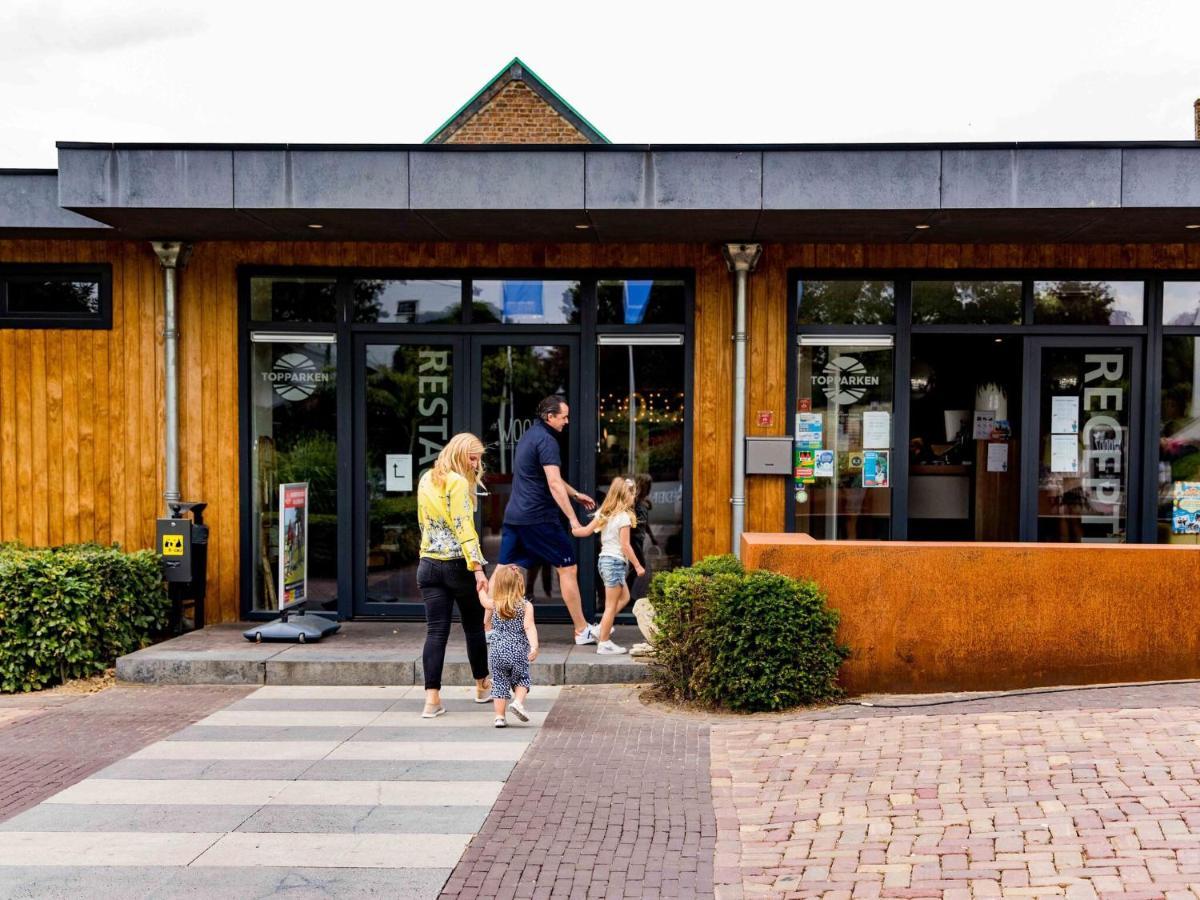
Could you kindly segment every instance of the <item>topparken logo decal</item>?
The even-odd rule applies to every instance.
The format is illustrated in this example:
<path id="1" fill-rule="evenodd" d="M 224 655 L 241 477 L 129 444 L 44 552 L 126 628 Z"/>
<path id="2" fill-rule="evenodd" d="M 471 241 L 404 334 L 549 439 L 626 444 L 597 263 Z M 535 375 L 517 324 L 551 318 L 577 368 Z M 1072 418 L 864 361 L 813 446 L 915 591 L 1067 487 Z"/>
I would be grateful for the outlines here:
<path id="1" fill-rule="evenodd" d="M 839 356 L 827 363 L 821 375 L 813 375 L 812 382 L 821 388 L 830 402 L 840 405 L 850 405 L 860 400 L 866 393 L 868 388 L 879 386 L 879 377 L 867 374 L 865 367 L 859 360 L 848 356 Z"/>
<path id="2" fill-rule="evenodd" d="M 319 371 L 313 361 L 305 354 L 292 352 L 281 356 L 275 363 L 272 371 L 262 373 L 263 378 L 272 383 L 275 390 L 282 398 L 290 402 L 302 400 L 312 396 L 318 385 L 330 381 L 329 373 Z"/>

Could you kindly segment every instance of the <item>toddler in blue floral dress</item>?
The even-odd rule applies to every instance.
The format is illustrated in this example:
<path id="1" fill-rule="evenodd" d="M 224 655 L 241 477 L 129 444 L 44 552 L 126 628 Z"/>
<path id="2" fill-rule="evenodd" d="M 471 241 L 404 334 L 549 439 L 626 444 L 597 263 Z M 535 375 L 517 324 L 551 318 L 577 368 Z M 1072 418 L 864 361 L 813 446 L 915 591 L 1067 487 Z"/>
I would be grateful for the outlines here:
<path id="1" fill-rule="evenodd" d="M 489 596 L 480 598 L 487 612 L 484 617 L 490 619 L 490 634 L 488 644 L 488 658 L 492 681 L 491 693 L 496 715 L 494 726 L 500 728 L 507 726 L 506 713 L 511 698 L 511 711 L 523 723 L 530 718 L 523 704 L 531 686 L 529 665 L 538 656 L 538 637 L 534 619 L 532 602 L 524 597 L 525 575 L 520 567 L 513 565 L 500 565 L 493 573 Z"/>

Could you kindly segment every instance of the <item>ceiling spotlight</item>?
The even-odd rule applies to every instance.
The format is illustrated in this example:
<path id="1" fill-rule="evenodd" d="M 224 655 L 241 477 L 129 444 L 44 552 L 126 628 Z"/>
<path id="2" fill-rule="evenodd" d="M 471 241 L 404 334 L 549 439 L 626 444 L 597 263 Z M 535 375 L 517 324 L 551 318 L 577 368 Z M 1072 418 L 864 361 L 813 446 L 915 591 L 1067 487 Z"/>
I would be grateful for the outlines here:
<path id="1" fill-rule="evenodd" d="M 998 337 L 994 339 L 995 344 L 996 343 L 1002 343 L 1004 338 Z"/>
<path id="2" fill-rule="evenodd" d="M 575 224 L 574 228 L 578 230 L 586 230 L 590 228 L 590 225 L 585 223 Z"/>
<path id="3" fill-rule="evenodd" d="M 1200 229 L 1200 223 L 1195 224 L 1188 224 L 1184 227 L 1189 230 L 1196 230 Z"/>
<path id="4" fill-rule="evenodd" d="M 321 224 L 311 223 L 307 225 L 308 228 L 316 230 L 322 229 L 324 226 Z"/>
<path id="5" fill-rule="evenodd" d="M 927 230 L 931 228 L 931 225 L 927 224 L 917 224 L 914 226 L 916 230 Z"/>

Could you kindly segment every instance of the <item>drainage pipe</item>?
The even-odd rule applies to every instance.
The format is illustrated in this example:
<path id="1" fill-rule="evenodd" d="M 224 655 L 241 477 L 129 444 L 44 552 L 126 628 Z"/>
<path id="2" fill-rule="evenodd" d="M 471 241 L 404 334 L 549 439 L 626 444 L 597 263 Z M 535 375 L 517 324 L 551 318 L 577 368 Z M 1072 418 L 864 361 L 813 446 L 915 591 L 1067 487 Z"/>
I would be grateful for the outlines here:
<path id="1" fill-rule="evenodd" d="M 734 363 L 734 377 L 732 459 L 732 492 L 730 500 L 732 513 L 731 552 L 740 558 L 740 543 L 745 521 L 746 366 L 748 282 L 749 273 L 756 267 L 762 251 L 761 244 L 730 244 L 723 245 L 723 255 L 735 279 Z"/>
<path id="2" fill-rule="evenodd" d="M 179 400 L 178 346 L 179 340 L 177 290 L 177 271 L 186 264 L 190 246 L 177 241 L 161 241 L 151 243 L 163 269 L 164 289 L 164 389 L 165 413 L 164 433 L 165 479 L 164 500 L 167 516 L 173 515 L 172 504 L 181 501 L 179 465 Z"/>

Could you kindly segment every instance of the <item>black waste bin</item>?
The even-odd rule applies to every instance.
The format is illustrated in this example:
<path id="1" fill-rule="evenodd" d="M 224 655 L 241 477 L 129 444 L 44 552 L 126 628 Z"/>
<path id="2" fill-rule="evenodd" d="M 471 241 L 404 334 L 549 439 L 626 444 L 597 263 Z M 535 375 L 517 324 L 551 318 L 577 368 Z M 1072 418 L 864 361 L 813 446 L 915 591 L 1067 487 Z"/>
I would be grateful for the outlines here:
<path id="1" fill-rule="evenodd" d="M 173 633 L 181 633 L 184 620 L 184 606 L 190 604 L 192 608 L 192 628 L 203 628 L 205 620 L 204 604 L 207 585 L 207 556 L 209 529 L 203 522 L 203 512 L 208 504 L 201 502 L 181 502 L 169 503 L 171 515 L 157 520 L 158 550 L 171 603 L 169 630 Z"/>

